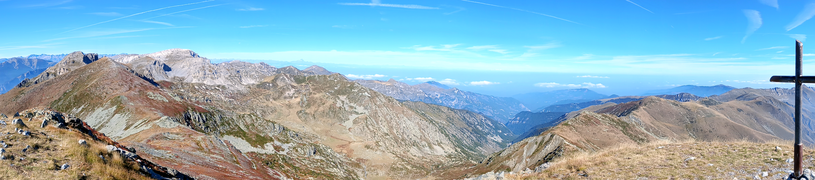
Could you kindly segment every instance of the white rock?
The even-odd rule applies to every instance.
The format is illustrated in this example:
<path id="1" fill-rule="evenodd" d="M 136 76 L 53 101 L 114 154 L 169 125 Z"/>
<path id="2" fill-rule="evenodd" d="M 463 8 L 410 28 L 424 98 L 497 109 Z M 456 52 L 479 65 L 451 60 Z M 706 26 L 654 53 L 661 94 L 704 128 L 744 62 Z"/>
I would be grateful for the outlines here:
<path id="1" fill-rule="evenodd" d="M 777 151 L 777 152 L 782 150 L 779 146 L 775 146 L 775 151 Z"/>
<path id="2" fill-rule="evenodd" d="M 790 158 L 786 160 L 786 163 L 792 163 L 795 161 L 791 158 Z"/>
<path id="3" fill-rule="evenodd" d="M 767 177 L 768 176 L 768 172 L 762 172 L 762 176 L 761 174 L 762 177 Z"/>
<path id="4" fill-rule="evenodd" d="M 81 145 L 87 145 L 87 143 L 84 139 L 80 139 L 79 141 L 78 139 L 78 143 Z"/>
<path id="5" fill-rule="evenodd" d="M 22 120 L 20 119 L 14 119 L 12 122 L 12 124 L 15 124 L 24 125 Z"/>
<path id="6" fill-rule="evenodd" d="M 109 153 L 115 151 L 119 151 L 119 148 L 116 147 L 112 145 L 107 145 L 106 148 Z"/>
<path id="7" fill-rule="evenodd" d="M 47 124 L 47 120 L 45 119 L 43 119 L 43 120 L 40 127 L 43 128 L 45 128 Z"/>
<path id="8" fill-rule="evenodd" d="M 65 164 L 63 164 L 60 168 L 60 170 L 64 170 L 70 167 L 66 162 Z"/>
<path id="9" fill-rule="evenodd" d="M 691 161 L 696 159 L 696 158 L 691 156 L 691 157 L 686 158 L 685 161 Z"/>

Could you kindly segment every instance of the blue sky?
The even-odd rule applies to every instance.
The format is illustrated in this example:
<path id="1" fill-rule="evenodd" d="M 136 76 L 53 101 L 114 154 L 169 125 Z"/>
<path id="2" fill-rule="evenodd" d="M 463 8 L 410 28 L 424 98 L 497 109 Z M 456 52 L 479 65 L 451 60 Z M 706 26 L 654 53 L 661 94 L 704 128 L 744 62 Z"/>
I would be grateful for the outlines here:
<path id="1" fill-rule="evenodd" d="M 262 1 L 217 0 L 165 1 L 0 0 L 0 21 L 5 25 L 0 30 L 0 57 L 24 56 L 31 54 L 59 54 L 77 51 L 104 53 L 148 53 L 174 48 L 190 49 L 208 58 L 221 59 L 295 61 L 301 59 L 356 78 L 386 80 L 390 78 L 415 83 L 433 79 L 461 89 L 502 96 L 507 96 L 519 93 L 583 87 L 607 94 L 631 95 L 652 89 L 663 89 L 685 84 L 706 85 L 726 84 L 731 86 L 764 88 L 789 85 L 768 83 L 769 76 L 793 74 L 794 39 L 807 43 L 807 35 L 815 29 L 815 22 L 808 21 L 815 13 L 815 1 L 736 0 L 730 1 L 674 1 L 616 0 L 528 1 L 460 0 L 408 1 L 384 0 Z M 815 63 L 806 59 L 804 73 L 815 72 Z M 815 48 L 804 47 L 807 58 L 815 56 Z"/>

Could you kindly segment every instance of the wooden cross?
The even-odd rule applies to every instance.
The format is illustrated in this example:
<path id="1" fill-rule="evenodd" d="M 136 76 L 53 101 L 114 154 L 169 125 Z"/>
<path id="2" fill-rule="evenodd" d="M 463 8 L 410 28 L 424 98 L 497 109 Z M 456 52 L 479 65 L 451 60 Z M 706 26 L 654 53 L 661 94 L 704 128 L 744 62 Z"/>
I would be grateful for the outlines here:
<path id="1" fill-rule="evenodd" d="M 772 82 L 791 82 L 795 83 L 795 110 L 794 119 L 795 123 L 794 166 L 794 172 L 790 175 L 790 179 L 801 179 L 803 174 L 802 167 L 802 156 L 801 127 L 802 122 L 801 117 L 801 93 L 802 83 L 815 83 L 815 76 L 802 76 L 802 43 L 796 39 L 796 60 L 795 58 L 796 71 L 795 76 L 772 76 L 770 80 Z M 810 177 L 802 177 L 807 179 L 812 178 Z"/>

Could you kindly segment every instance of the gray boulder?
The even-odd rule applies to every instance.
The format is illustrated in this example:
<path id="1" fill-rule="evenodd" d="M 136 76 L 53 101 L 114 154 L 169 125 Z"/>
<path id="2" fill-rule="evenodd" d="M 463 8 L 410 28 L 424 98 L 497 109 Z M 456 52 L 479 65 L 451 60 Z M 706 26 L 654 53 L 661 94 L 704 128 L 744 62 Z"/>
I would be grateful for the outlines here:
<path id="1" fill-rule="evenodd" d="M 23 126 L 25 125 L 21 119 L 15 119 L 12 121 L 12 124 L 24 125 Z"/>
<path id="2" fill-rule="evenodd" d="M 66 162 L 65 164 L 63 164 L 60 168 L 60 170 L 64 170 L 70 167 Z"/>

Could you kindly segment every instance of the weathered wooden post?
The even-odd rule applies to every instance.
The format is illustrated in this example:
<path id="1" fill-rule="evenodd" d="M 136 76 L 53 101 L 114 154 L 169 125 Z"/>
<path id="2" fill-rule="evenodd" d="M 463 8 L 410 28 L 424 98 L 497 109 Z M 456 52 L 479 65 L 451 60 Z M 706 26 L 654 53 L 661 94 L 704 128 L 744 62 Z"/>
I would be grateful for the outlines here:
<path id="1" fill-rule="evenodd" d="M 801 134 L 802 136 L 801 127 L 802 122 L 801 115 L 801 93 L 802 83 L 815 83 L 815 76 L 802 76 L 802 57 L 803 54 L 802 43 L 796 39 L 796 71 L 795 76 L 772 76 L 770 80 L 772 82 L 795 82 L 795 110 L 794 119 L 795 123 L 794 162 L 794 170 L 788 179 L 809 179 L 812 177 L 805 177 L 802 168 L 802 159 L 803 145 L 801 141 Z"/>

